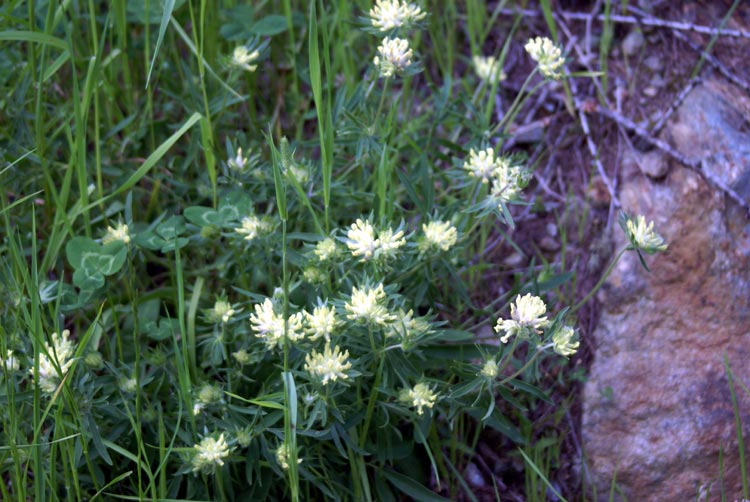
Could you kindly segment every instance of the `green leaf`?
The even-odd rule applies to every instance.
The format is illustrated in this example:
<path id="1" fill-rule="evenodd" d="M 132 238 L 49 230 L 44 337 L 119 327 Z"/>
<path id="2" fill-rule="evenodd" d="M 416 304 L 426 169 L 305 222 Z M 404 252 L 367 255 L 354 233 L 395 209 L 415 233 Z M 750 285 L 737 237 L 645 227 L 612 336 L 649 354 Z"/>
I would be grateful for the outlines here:
<path id="1" fill-rule="evenodd" d="M 433 492 L 414 480 L 397 472 L 384 469 L 380 472 L 390 483 L 402 492 L 416 501 L 423 502 L 450 502 L 450 499 L 445 498 Z"/>
<path id="2" fill-rule="evenodd" d="M 92 292 L 104 286 L 105 282 L 104 275 L 97 271 L 89 271 L 83 268 L 75 271 L 73 275 L 73 283 L 80 289 L 82 294 L 86 291 Z"/>
<path id="3" fill-rule="evenodd" d="M 288 28 L 286 17 L 279 15 L 270 15 L 261 19 L 255 23 L 249 28 L 249 33 L 260 36 L 272 36 L 284 32 Z"/>
<path id="4" fill-rule="evenodd" d="M 184 233 L 185 229 L 184 219 L 180 216 L 175 215 L 161 223 L 159 225 L 156 229 L 156 233 L 164 239 L 168 241 L 174 239 L 183 233 Z"/>
<path id="5" fill-rule="evenodd" d="M 206 226 L 210 225 L 221 226 L 223 219 L 220 213 L 208 207 L 195 206 L 185 209 L 184 214 L 185 218 L 192 223 L 199 226 Z"/>
<path id="6" fill-rule="evenodd" d="M 145 231 L 137 234 L 133 239 L 133 241 L 137 246 L 152 250 L 157 250 L 161 248 L 165 243 L 164 239 L 158 236 L 155 232 L 151 231 Z"/>
<path id="7" fill-rule="evenodd" d="M 74 237 L 66 244 L 66 255 L 70 264 L 74 269 L 78 269 L 82 268 L 82 263 L 85 255 L 93 253 L 98 255 L 100 251 L 100 245 L 90 238 L 84 237 Z"/>
<path id="8" fill-rule="evenodd" d="M 175 0 L 165 0 L 163 11 L 161 18 L 158 36 L 147 75 L 146 83 L 145 87 L 148 88 L 155 61 L 161 46 L 167 26 L 172 15 L 172 12 L 175 6 Z"/>

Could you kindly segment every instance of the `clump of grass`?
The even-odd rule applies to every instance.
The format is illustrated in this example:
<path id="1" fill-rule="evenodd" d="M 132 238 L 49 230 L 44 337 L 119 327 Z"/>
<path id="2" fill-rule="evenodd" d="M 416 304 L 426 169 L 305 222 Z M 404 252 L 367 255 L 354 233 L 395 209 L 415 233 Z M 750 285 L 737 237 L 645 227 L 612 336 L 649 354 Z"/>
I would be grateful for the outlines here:
<path id="1" fill-rule="evenodd" d="M 458 53 L 448 52 L 436 60 L 446 82 L 425 83 L 425 37 L 442 21 L 406 1 L 380 1 L 380 11 L 285 1 L 280 13 L 229 3 L 219 10 L 206 3 L 143 1 L 65 5 L 48 2 L 46 10 L 19 1 L 7 7 L 1 63 L 19 70 L 1 83 L 9 90 L 1 109 L 15 120 L 2 130 L 2 145 L 12 162 L 4 169 L 0 208 L 5 228 L 0 266 L 3 281 L 0 348 L 3 438 L 0 450 L 3 499 L 270 499 L 439 500 L 469 491 L 458 469 L 470 459 L 479 436 L 467 424 L 475 422 L 524 443 L 518 427 L 495 406 L 500 393 L 523 415 L 525 400 L 545 396 L 535 385 L 543 358 L 571 356 L 579 345 L 569 312 L 554 294 L 555 281 L 540 282 L 531 270 L 488 305 L 476 305 L 474 291 L 483 287 L 484 252 L 489 234 L 513 226 L 513 206 L 521 204 L 532 173 L 521 155 L 503 154 L 503 134 L 528 98 L 551 79 L 565 78 L 562 55 L 548 39 L 527 49 L 539 64 L 500 122 L 491 122 L 488 88 L 496 91 L 502 57 L 462 83 L 477 92 L 456 94 L 447 76 Z M 662 245 L 651 226 L 630 225 L 631 249 L 650 252 Z M 479 341 L 476 331 L 491 324 L 497 336 Z M 381 20 L 383 9 L 396 13 L 397 24 Z M 528 481 L 537 489 L 542 473 Z"/>

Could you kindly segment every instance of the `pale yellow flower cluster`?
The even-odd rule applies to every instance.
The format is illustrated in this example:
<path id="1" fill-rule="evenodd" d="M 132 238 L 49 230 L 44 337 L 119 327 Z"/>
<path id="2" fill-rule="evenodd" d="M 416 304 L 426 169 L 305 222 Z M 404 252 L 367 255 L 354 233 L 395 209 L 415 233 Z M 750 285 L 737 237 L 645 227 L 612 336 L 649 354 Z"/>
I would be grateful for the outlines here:
<path id="1" fill-rule="evenodd" d="M 399 38 L 395 38 L 385 37 L 378 48 L 378 52 L 373 61 L 374 65 L 378 68 L 381 76 L 386 77 L 390 77 L 409 68 L 412 64 L 413 51 L 410 49 L 408 40 Z"/>
<path id="2" fill-rule="evenodd" d="M 18 371 L 19 367 L 19 363 L 18 359 L 14 354 L 12 350 L 7 350 L 5 358 L 0 358 L 0 376 L 4 368 L 7 372 Z"/>
<path id="3" fill-rule="evenodd" d="M 567 357 L 575 354 L 580 344 L 580 341 L 574 341 L 575 330 L 569 326 L 563 326 L 554 333 L 552 338 L 553 346 L 553 350 L 557 353 L 565 357 Z"/>
<path id="4" fill-rule="evenodd" d="M 420 247 L 423 252 L 431 248 L 439 249 L 446 252 L 456 244 L 458 236 L 457 230 L 449 221 L 432 221 L 421 226 L 424 233 L 424 240 Z"/>
<path id="5" fill-rule="evenodd" d="M 395 316 L 389 313 L 387 308 L 381 303 L 387 298 L 382 284 L 379 284 L 376 288 L 366 287 L 360 289 L 355 286 L 352 290 L 350 301 L 345 304 L 348 319 L 356 321 L 360 321 L 376 325 L 384 326 L 395 319 Z"/>
<path id="6" fill-rule="evenodd" d="M 499 62 L 495 56 L 485 56 L 477 55 L 472 57 L 472 61 L 475 72 L 480 79 L 492 84 L 506 80 L 507 76 L 500 66 Z"/>
<path id="7" fill-rule="evenodd" d="M 328 343 L 333 332 L 341 323 L 336 316 L 335 309 L 326 305 L 319 305 L 314 308 L 312 313 L 304 311 L 304 314 L 307 326 L 306 331 L 311 341 L 315 341 L 323 336 Z"/>
<path id="8" fill-rule="evenodd" d="M 476 151 L 472 148 L 469 152 L 469 157 L 464 162 L 463 168 L 467 171 L 469 175 L 480 179 L 483 184 L 491 183 L 490 196 L 502 202 L 507 202 L 517 197 L 522 188 L 521 184 L 524 173 L 521 166 L 513 165 L 507 157 L 497 157 L 493 148 L 489 147 L 483 150 Z"/>
<path id="9" fill-rule="evenodd" d="M 129 228 L 127 224 L 120 222 L 118 222 L 114 227 L 108 226 L 106 232 L 102 239 L 102 244 L 110 244 L 108 243 L 119 241 L 126 245 L 130 243 L 131 239 L 129 232 Z"/>
<path id="10" fill-rule="evenodd" d="M 374 5 L 369 12 L 369 16 L 372 26 L 383 32 L 389 31 L 393 29 L 408 26 L 425 18 L 426 14 L 420 7 L 412 3 L 408 3 L 402 0 L 376 0 Z"/>
<path id="11" fill-rule="evenodd" d="M 288 444 L 282 443 L 276 451 L 276 459 L 280 467 L 284 470 L 289 470 L 289 465 L 290 453 Z M 301 464 L 302 463 L 302 459 L 298 458 L 296 463 Z"/>
<path id="12" fill-rule="evenodd" d="M 247 71 L 252 72 L 256 71 L 257 67 L 257 64 L 251 64 L 257 61 L 260 56 L 259 50 L 250 51 L 246 46 L 239 46 L 234 49 L 232 56 L 232 64 Z"/>
<path id="13" fill-rule="evenodd" d="M 341 352 L 338 346 L 331 348 L 330 343 L 327 342 L 322 353 L 315 351 L 305 356 L 305 370 L 309 372 L 313 377 L 320 380 L 323 385 L 333 382 L 339 379 L 345 380 L 349 377 L 346 372 L 352 365 L 347 361 L 349 356 L 348 350 Z"/>
<path id="14" fill-rule="evenodd" d="M 230 453 L 230 448 L 229 448 L 223 433 L 221 433 L 218 439 L 211 437 L 206 437 L 199 443 L 194 446 L 194 455 L 192 460 L 193 472 L 195 473 L 202 472 L 208 474 L 213 474 L 218 467 L 224 466 L 224 459 L 228 457 Z"/>
<path id="15" fill-rule="evenodd" d="M 286 324 L 283 316 L 276 313 L 273 303 L 270 299 L 266 298 L 262 304 L 256 304 L 254 308 L 256 313 L 251 314 L 249 319 L 253 329 L 256 333 L 256 337 L 260 338 L 264 340 L 269 350 L 275 347 L 281 347 L 285 337 L 285 328 L 286 330 L 286 338 L 293 342 L 304 338 L 303 323 L 303 317 L 302 313 L 297 313 L 290 315 Z"/>
<path id="16" fill-rule="evenodd" d="M 529 293 L 524 296 L 518 295 L 516 299 L 515 303 L 511 304 L 511 319 L 499 319 L 495 327 L 497 333 L 504 332 L 505 334 L 501 339 L 501 343 L 507 343 L 512 336 L 525 337 L 532 333 L 541 333 L 541 328 L 549 326 L 549 321 L 546 316 L 546 305 L 542 299 Z"/>
<path id="17" fill-rule="evenodd" d="M 498 362 L 494 359 L 488 359 L 484 364 L 479 374 L 489 379 L 493 379 L 497 377 L 499 371 L 499 367 Z"/>
<path id="18" fill-rule="evenodd" d="M 211 322 L 226 324 L 238 311 L 235 310 L 229 302 L 223 299 L 217 299 L 212 309 L 208 310 L 207 317 Z"/>
<path id="19" fill-rule="evenodd" d="M 39 369 L 38 373 L 34 373 L 34 368 L 31 368 L 30 372 L 37 382 L 41 390 L 46 393 L 50 394 L 54 393 L 60 381 L 66 374 L 74 362 L 73 357 L 75 350 L 75 346 L 73 342 L 69 340 L 70 330 L 64 330 L 61 336 L 54 332 L 51 337 L 51 344 L 45 342 L 44 346 L 45 350 L 39 353 Z M 58 372 L 57 367 L 61 370 Z"/>
<path id="20" fill-rule="evenodd" d="M 245 240 L 250 241 L 254 239 L 263 233 L 271 231 L 271 225 L 263 219 L 255 215 L 251 215 L 243 217 L 239 227 L 235 229 L 236 233 L 243 235 Z"/>
<path id="21" fill-rule="evenodd" d="M 410 389 L 406 388 L 401 391 L 399 396 L 399 400 L 417 409 L 417 414 L 422 415 L 425 408 L 431 409 L 434 405 L 438 396 L 426 383 L 419 383 Z"/>
<path id="22" fill-rule="evenodd" d="M 564 64 L 564 60 L 561 49 L 555 45 L 551 40 L 545 37 L 537 37 L 528 41 L 524 47 L 526 51 L 538 64 L 539 71 L 545 78 L 558 79 L 562 77 L 560 70 Z"/>
<path id="23" fill-rule="evenodd" d="M 334 239 L 329 237 L 327 237 L 317 243 L 313 251 L 317 258 L 322 262 L 328 261 L 334 258 L 338 252 L 338 248 Z"/>
<path id="24" fill-rule="evenodd" d="M 405 311 L 401 308 L 394 317 L 394 322 L 391 323 L 385 333 L 385 337 L 398 337 L 404 342 L 408 342 L 412 337 L 426 333 L 431 329 L 430 325 L 427 320 L 421 317 L 414 317 L 413 310 Z M 402 343 L 402 346 L 407 344 Z"/>
<path id="25" fill-rule="evenodd" d="M 354 257 L 361 257 L 361 261 L 367 261 L 373 258 L 391 258 L 395 256 L 398 249 L 406 244 L 403 231 L 399 230 L 394 232 L 391 228 L 387 228 L 380 231 L 376 239 L 376 231 L 372 224 L 368 221 L 360 218 L 353 223 L 347 233 L 347 245 Z"/>
<path id="26" fill-rule="evenodd" d="M 636 220 L 628 219 L 626 223 L 629 238 L 633 246 L 647 253 L 652 254 L 658 251 L 662 251 L 666 250 L 668 246 L 662 237 L 653 230 L 654 222 L 652 221 L 647 224 L 643 215 L 637 215 Z"/>
<path id="27" fill-rule="evenodd" d="M 243 155 L 243 151 L 241 147 L 239 147 L 234 158 L 230 158 L 227 163 L 230 168 L 240 172 L 244 171 L 247 166 L 248 161 L 249 157 Z"/>

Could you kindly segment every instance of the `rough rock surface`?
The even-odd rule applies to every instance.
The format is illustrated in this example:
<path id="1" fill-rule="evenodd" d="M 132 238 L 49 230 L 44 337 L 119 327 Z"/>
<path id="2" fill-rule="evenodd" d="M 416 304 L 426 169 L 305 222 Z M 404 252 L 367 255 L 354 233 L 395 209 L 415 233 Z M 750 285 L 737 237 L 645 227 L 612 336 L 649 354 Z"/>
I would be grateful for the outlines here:
<path id="1" fill-rule="evenodd" d="M 668 252 L 646 257 L 651 273 L 644 271 L 633 251 L 625 254 L 600 294 L 602 317 L 594 336 L 595 357 L 584 392 L 583 434 L 589 479 L 598 486 L 601 500 L 608 500 L 610 484 L 614 477 L 623 496 L 632 501 L 686 501 L 703 494 L 703 500 L 720 500 L 720 447 L 723 451 L 724 483 L 728 500 L 741 499 L 741 478 L 732 401 L 723 359 L 726 355 L 736 380 L 750 388 L 750 225 L 743 209 L 695 171 L 672 162 L 664 180 L 653 180 L 634 168 L 623 176 L 620 200 L 629 215 L 641 214 L 655 222 L 655 228 L 669 243 Z M 740 91 L 717 81 L 709 81 L 693 89 L 662 136 L 686 157 L 705 160 L 704 169 L 744 197 L 750 200 L 750 102 Z M 747 442 L 750 399 L 738 384 L 737 389 Z M 617 249 L 627 244 L 625 238 L 618 230 L 616 240 Z"/>

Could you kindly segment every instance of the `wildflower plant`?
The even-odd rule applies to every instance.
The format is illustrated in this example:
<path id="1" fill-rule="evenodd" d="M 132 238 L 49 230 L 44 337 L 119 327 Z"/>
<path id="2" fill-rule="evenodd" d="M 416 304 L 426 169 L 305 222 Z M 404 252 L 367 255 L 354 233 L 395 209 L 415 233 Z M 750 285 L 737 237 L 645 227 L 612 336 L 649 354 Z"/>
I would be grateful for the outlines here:
<path id="1" fill-rule="evenodd" d="M 83 498 L 285 500 L 395 500 L 438 487 L 453 496 L 462 485 L 452 472 L 457 458 L 466 466 L 481 428 L 490 428 L 519 443 L 528 402 L 546 393 L 535 387 L 543 359 L 564 363 L 579 349 L 573 309 L 530 268 L 517 274 L 512 287 L 501 290 L 483 282 L 484 271 L 504 267 L 488 254 L 490 238 L 504 238 L 526 200 L 532 167 L 505 142 L 507 129 L 532 94 L 521 92 L 501 117 L 487 119 L 480 106 L 439 72 L 420 76 L 415 32 L 432 20 L 417 1 L 377 0 L 365 11 L 366 29 L 344 21 L 310 2 L 303 11 L 266 12 L 274 3 L 234 7 L 208 17 L 179 1 L 154 37 L 156 47 L 140 39 L 156 62 L 150 78 L 137 67 L 109 68 L 137 46 L 123 45 L 100 65 L 87 66 L 92 59 L 56 55 L 50 67 L 35 60 L 22 81 L 64 85 L 67 78 L 87 77 L 74 87 L 73 119 L 37 131 L 29 183 L 12 164 L 15 193 L 50 193 L 46 206 L 22 197 L 12 204 L 0 193 L 0 215 L 6 228 L 16 228 L 17 208 L 28 209 L 26 228 L 1 237 L 9 257 L 0 254 L 0 282 L 23 286 L 0 291 L 0 379 L 9 409 L 0 411 L 7 446 L 0 470 L 8 499 L 30 500 L 43 491 Z M 50 50 L 75 43 L 75 54 L 89 55 L 89 25 L 105 31 L 107 18 L 81 4 L 92 23 L 75 23 L 65 40 L 49 34 Z M 105 45 L 121 43 L 159 21 L 133 4 L 118 20 Z M 626 224 L 631 249 L 653 252 L 667 247 L 651 226 L 638 219 Z M 563 78 L 561 54 L 544 42 L 532 41 L 529 51 L 546 78 Z M 499 61 L 474 60 L 480 79 L 495 83 L 503 78 Z M 142 94 L 108 96 L 112 74 Z M 426 458 L 428 471 L 419 479 L 403 481 Z M 71 329 L 46 337 L 61 320 Z M 486 325 L 496 327 L 489 340 L 478 337 Z M 477 86 L 475 75 L 463 83 Z"/>

